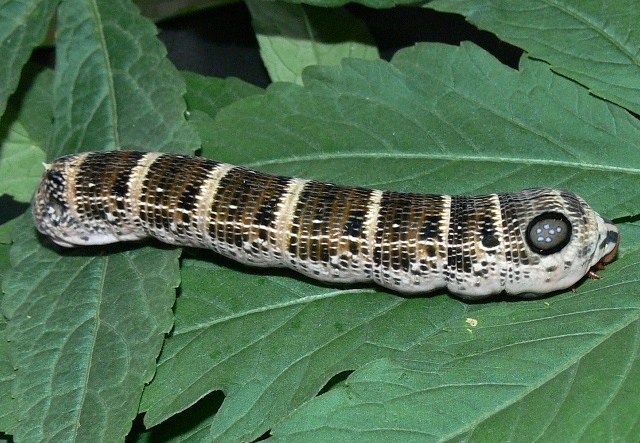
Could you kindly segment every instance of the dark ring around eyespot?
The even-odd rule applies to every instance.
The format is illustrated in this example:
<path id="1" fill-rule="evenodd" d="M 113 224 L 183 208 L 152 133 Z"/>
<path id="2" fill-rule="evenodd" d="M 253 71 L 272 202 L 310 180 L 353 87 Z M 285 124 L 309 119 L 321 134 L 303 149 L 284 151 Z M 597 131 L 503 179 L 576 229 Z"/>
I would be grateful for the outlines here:
<path id="1" fill-rule="evenodd" d="M 565 215 L 557 212 L 545 212 L 535 217 L 529 224 L 526 231 L 525 239 L 530 248 L 535 252 L 542 255 L 549 255 L 557 252 L 563 249 L 569 242 L 571 238 L 572 230 L 571 224 Z"/>

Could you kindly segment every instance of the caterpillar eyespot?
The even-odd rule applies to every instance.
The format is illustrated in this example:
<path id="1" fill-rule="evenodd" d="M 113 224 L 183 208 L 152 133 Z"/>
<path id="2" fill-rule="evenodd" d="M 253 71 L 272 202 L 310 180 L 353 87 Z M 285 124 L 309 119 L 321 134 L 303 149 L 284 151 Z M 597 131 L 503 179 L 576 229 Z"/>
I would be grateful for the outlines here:
<path id="1" fill-rule="evenodd" d="M 616 226 L 591 209 L 583 199 L 570 191 L 545 188 L 529 189 L 518 192 L 470 196 L 405 193 L 336 185 L 297 178 L 276 176 L 204 158 L 170 154 L 127 151 L 84 153 L 62 157 L 47 165 L 33 204 L 33 219 L 38 230 L 63 247 L 95 245 L 153 237 L 169 244 L 210 249 L 247 265 L 287 267 L 318 280 L 337 283 L 372 282 L 402 293 L 425 293 L 442 287 L 464 298 L 479 298 L 504 291 L 509 294 L 545 293 L 571 287 L 594 267 L 614 260 L 620 240 Z"/>
<path id="2" fill-rule="evenodd" d="M 534 218 L 530 223 L 526 230 L 527 234 L 526 238 L 531 249 L 543 255 L 555 253 L 563 249 L 570 242 L 572 231 L 571 223 L 564 215 L 556 212 L 543 213 Z"/>

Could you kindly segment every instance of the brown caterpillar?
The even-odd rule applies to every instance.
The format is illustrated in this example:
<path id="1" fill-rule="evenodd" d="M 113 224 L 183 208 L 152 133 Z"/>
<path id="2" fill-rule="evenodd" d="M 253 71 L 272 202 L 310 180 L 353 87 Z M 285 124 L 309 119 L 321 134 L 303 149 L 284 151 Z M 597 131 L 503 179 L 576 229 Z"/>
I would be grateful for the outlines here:
<path id="1" fill-rule="evenodd" d="M 47 166 L 34 200 L 33 217 L 38 230 L 63 247 L 94 245 L 152 237 L 174 245 L 207 248 L 245 264 L 257 266 L 285 266 L 318 280 L 343 283 L 371 281 L 396 291 L 406 293 L 426 292 L 443 287 L 465 298 L 478 298 L 504 291 L 510 294 L 545 293 L 572 286 L 594 267 L 612 261 L 620 243 L 617 227 L 591 209 L 583 199 L 569 191 L 543 188 L 478 196 L 456 196 L 382 191 L 272 175 L 203 158 L 171 154 L 122 151 L 84 153 L 62 157 Z"/>

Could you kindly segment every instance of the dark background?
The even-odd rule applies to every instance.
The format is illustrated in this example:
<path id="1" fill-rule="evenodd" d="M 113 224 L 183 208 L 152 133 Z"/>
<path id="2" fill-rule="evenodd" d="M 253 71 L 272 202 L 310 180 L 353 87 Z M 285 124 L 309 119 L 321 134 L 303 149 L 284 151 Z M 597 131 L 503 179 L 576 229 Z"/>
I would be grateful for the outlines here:
<path id="1" fill-rule="evenodd" d="M 260 58 L 258 44 L 251 25 L 251 17 L 243 2 L 196 13 L 158 23 L 161 39 L 166 46 L 171 60 L 180 69 L 196 72 L 204 75 L 224 78 L 234 76 L 264 88 L 271 82 Z M 351 5 L 346 8 L 355 16 L 363 20 L 373 36 L 383 58 L 389 60 L 397 50 L 420 41 L 426 41 L 458 44 L 464 40 L 473 41 L 509 66 L 516 67 L 521 53 L 519 49 L 500 41 L 490 33 L 482 32 L 466 22 L 462 16 L 436 12 L 428 9 L 413 7 L 399 7 L 387 10 L 376 10 L 356 5 Z"/>

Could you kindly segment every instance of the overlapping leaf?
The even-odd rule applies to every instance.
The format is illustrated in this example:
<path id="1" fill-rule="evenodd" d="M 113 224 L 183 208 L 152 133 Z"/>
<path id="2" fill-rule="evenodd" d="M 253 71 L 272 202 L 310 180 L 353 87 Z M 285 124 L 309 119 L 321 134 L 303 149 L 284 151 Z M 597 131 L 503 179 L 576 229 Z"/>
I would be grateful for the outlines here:
<path id="1" fill-rule="evenodd" d="M 400 5 L 414 5 L 417 3 L 412 0 L 359 0 L 353 3 L 362 4 L 372 8 L 380 9 L 389 8 Z M 305 0 L 304 2 L 300 0 L 284 0 L 288 3 L 300 4 L 304 3 L 305 4 L 323 7 L 335 7 L 347 5 L 350 2 L 346 0 Z"/>
<path id="2" fill-rule="evenodd" d="M 396 359 L 376 361 L 351 375 L 345 385 L 309 402 L 272 430 L 273 442 L 351 441 L 365 436 L 372 442 L 399 441 L 427 442 L 468 440 L 473 441 L 630 441 L 640 425 L 638 389 L 640 378 L 640 301 L 635 290 L 639 282 L 639 255 L 635 253 L 622 256 L 616 270 L 608 270 L 604 281 L 585 286 L 576 293 L 568 293 L 547 300 L 487 306 L 472 313 L 473 325 L 453 321 Z"/>
<path id="3" fill-rule="evenodd" d="M 11 384 L 13 400 L 6 411 L 7 427 L 20 441 L 40 441 L 54 437 L 63 441 L 116 441 L 124 439 L 137 412 L 138 403 L 143 387 L 152 377 L 164 334 L 171 328 L 173 320 L 171 309 L 179 279 L 177 258 L 180 251 L 147 248 L 102 254 L 98 249 L 87 255 L 61 252 L 39 242 L 29 216 L 15 229 L 12 269 L 3 280 L 5 295 L 2 301 L 4 315 L 8 318 L 6 335 L 9 340 L 10 367 L 17 369 L 10 380 L 2 379 L 2 389 Z M 134 145 L 140 149 L 192 152 L 197 148 L 197 138 L 184 119 L 184 82 L 174 67 L 166 60 L 164 48 L 155 38 L 155 27 L 140 17 L 131 2 L 91 2 L 61 2 L 59 17 L 56 79 L 52 86 L 54 105 L 49 94 L 36 88 L 16 104 L 19 112 L 10 116 L 13 128 L 25 121 L 24 140 L 41 139 L 41 126 L 50 123 L 53 106 L 54 128 L 47 153 L 50 158 L 60 153 Z M 6 141 L 3 146 L 3 167 L 11 166 L 7 160 L 14 152 Z M 17 188 L 25 195 L 31 195 L 35 183 L 21 182 Z M 32 112 L 36 105 L 40 106 L 39 115 Z M 42 167 L 33 160 L 28 167 Z"/>
<path id="4" fill-rule="evenodd" d="M 4 111 L 9 95 L 13 93 L 19 82 L 21 69 L 25 64 L 33 49 L 43 41 L 47 32 L 58 2 L 54 0 L 1 0 L 0 5 L 0 79 L 0 116 Z"/>
<path id="5" fill-rule="evenodd" d="M 11 232 L 17 221 L 17 217 L 31 198 L 43 169 L 44 152 L 39 148 L 50 125 L 50 114 L 46 111 L 49 104 L 47 91 L 51 88 L 52 71 L 34 69 L 29 65 L 24 71 L 20 87 L 9 103 L 7 110 L 0 121 L 0 132 L 5 135 L 0 150 L 0 243 L 0 288 L 3 281 L 10 272 L 9 254 L 11 242 Z M 14 408 L 16 404 L 12 396 L 11 389 L 15 374 L 14 367 L 9 357 L 9 349 L 5 331 L 7 323 L 5 317 L 0 315 L 0 430 L 5 431 L 12 428 L 15 424 Z"/>
<path id="6" fill-rule="evenodd" d="M 603 2 L 595 0 L 561 0 L 547 1 L 509 0 L 434 0 L 425 4 L 429 7 L 442 11 L 463 14 L 468 21 L 495 34 L 503 40 L 522 48 L 532 57 L 547 61 L 556 72 L 580 82 L 597 95 L 640 114 L 640 30 L 637 25 L 640 20 L 640 3 L 617 0 Z"/>
<path id="7" fill-rule="evenodd" d="M 178 249 L 158 254 L 153 248 L 141 248 L 113 254 L 96 250 L 82 253 L 56 251 L 42 244 L 33 227 L 30 217 L 25 217 L 15 231 L 19 233 L 12 249 L 12 272 L 3 282 L 4 297 L 2 301 L 3 314 L 8 320 L 6 336 L 10 343 L 11 362 L 17 370 L 12 386 L 13 408 L 16 424 L 11 431 L 19 441 L 43 441 L 55 436 L 58 441 L 118 441 L 124 438 L 136 413 L 142 386 L 152 378 L 155 370 L 155 361 L 165 334 L 171 328 L 173 320 L 171 309 L 179 279 L 177 267 Z"/>
<path id="8" fill-rule="evenodd" d="M 235 78 L 224 79 L 226 80 L 210 77 L 206 77 L 190 72 L 183 72 L 182 75 L 188 87 L 188 92 L 185 98 L 188 108 L 189 115 L 197 112 L 205 114 L 212 119 L 223 108 L 234 102 L 246 97 L 263 94 L 264 90 L 251 84 Z"/>
<path id="9" fill-rule="evenodd" d="M 356 367 L 366 361 L 395 353 L 436 330 L 445 318 L 465 311 L 464 305 L 451 299 L 407 301 L 397 297 L 368 290 L 345 291 L 327 288 L 285 277 L 254 274 L 247 278 L 239 271 L 197 261 L 184 262 L 182 293 L 175 311 L 179 321 L 163 354 L 156 380 L 145 398 L 150 424 L 188 406 L 215 387 L 228 395 L 222 410 L 215 417 L 210 436 L 213 440 L 232 441 L 255 438 L 265 431 L 265 426 L 284 414 L 290 406 L 314 395 L 336 373 Z M 401 331 L 393 328 L 399 318 L 405 320 Z M 242 285 L 232 283 L 237 278 L 242 278 Z M 433 320 L 425 324 L 424 318 Z"/>
<path id="10" fill-rule="evenodd" d="M 301 73 L 305 67 L 313 65 L 338 65 L 343 58 L 352 58 L 375 59 L 380 57 L 371 36 L 363 23 L 343 9 L 324 9 L 303 5 L 294 5 L 283 3 L 255 2 L 251 0 L 247 2 L 252 15 L 253 24 L 261 50 L 262 58 L 272 81 L 284 81 L 301 83 Z"/>
<path id="11" fill-rule="evenodd" d="M 6 111 L 2 116 L 1 125 L 6 126 L 10 129 L 13 124 L 18 123 L 23 127 L 28 134 L 30 143 L 42 149 L 51 132 L 52 124 L 52 91 L 54 75 L 53 70 L 32 64 L 27 64 L 23 69 L 21 78 L 18 88 L 9 101 Z M 10 136 L 6 129 L 1 130 L 5 136 Z"/>
<path id="12" fill-rule="evenodd" d="M 182 96 L 185 91 L 184 82 L 173 65 L 166 58 L 166 50 L 155 37 L 156 29 L 152 23 L 142 18 L 133 4 L 126 0 L 96 0 L 88 2 L 64 1 L 59 8 L 56 79 L 54 86 L 54 131 L 48 151 L 49 158 L 80 151 L 135 147 L 139 149 L 192 153 L 197 147 L 197 138 L 187 125 L 183 115 L 186 109 Z"/>
<path id="13" fill-rule="evenodd" d="M 639 317 L 634 290 L 640 272 L 633 253 L 609 267 L 604 282 L 587 281 L 577 294 L 568 293 L 553 299 L 504 304 L 466 305 L 445 295 L 407 300 L 369 289 L 337 290 L 284 273 L 250 270 L 207 255 L 183 263 L 183 291 L 176 309 L 176 329 L 164 347 L 157 376 L 142 398 L 148 424 L 155 424 L 188 407 L 212 391 L 221 390 L 227 396 L 219 411 L 206 422 L 211 440 L 228 441 L 256 438 L 289 412 L 311 400 L 301 411 L 274 428 L 275 437 L 314 441 L 314 434 L 339 441 L 366 429 L 373 440 L 462 436 L 518 407 L 535 415 L 537 398 L 547 389 L 555 392 L 566 388 L 563 377 L 576 365 L 621 344 L 638 347 L 633 331 Z M 537 186 L 569 187 L 585 195 L 596 208 L 613 217 L 636 215 L 640 206 L 640 157 L 636 149 L 640 135 L 637 122 L 620 108 L 603 103 L 572 82 L 555 75 L 542 63 L 524 59 L 519 72 L 506 68 L 476 46 L 421 45 L 400 52 L 392 62 L 348 60 L 339 68 L 319 68 L 306 71 L 304 87 L 281 84 L 270 87 L 265 95 L 249 97 L 220 111 L 213 125 L 199 127 L 203 139 L 214 141 L 204 149 L 206 155 L 272 172 L 354 184 L 424 192 L 483 192 Z M 342 371 L 358 369 L 368 362 L 372 363 L 348 379 L 347 385 L 311 401 L 323 384 Z M 419 409 L 433 388 L 439 407 Z M 407 377 L 406 383 L 382 377 L 384 369 L 393 369 L 388 377 Z M 638 381 L 635 372 L 625 375 L 624 387 Z M 542 359 L 528 369 L 523 354 Z M 625 362 L 635 369 L 633 347 Z M 629 400 L 618 408 L 636 408 L 636 402 Z M 427 426 L 445 422 L 450 423 L 437 431 Z M 469 318 L 479 321 L 480 328 L 470 327 Z M 492 387 L 496 388 L 495 396 L 484 396 Z M 472 421 L 464 414 L 475 409 Z"/>
<path id="14" fill-rule="evenodd" d="M 11 128 L 8 136 L 0 153 L 0 195 L 6 194 L 10 195 L 20 202 L 29 202 L 38 183 L 43 170 L 44 153 L 41 149 L 33 145 L 25 129 L 20 123 L 16 122 Z"/>
<path id="15" fill-rule="evenodd" d="M 29 202 L 32 196 L 43 170 L 42 162 L 46 159 L 41 147 L 51 127 L 50 98 L 50 93 L 53 76 L 53 71 L 45 69 L 39 69 L 31 65 L 27 65 L 19 88 L 10 101 L 7 110 L 0 121 L 0 133 L 3 137 L 0 152 L 0 198 L 11 199 L 18 202 Z M 0 217 L 0 222 L 7 221 L 9 210 L 5 202 L 4 214 Z"/>
<path id="16" fill-rule="evenodd" d="M 13 367 L 10 362 L 5 332 L 6 328 L 6 319 L 0 315 L 0 428 L 4 431 L 14 426 L 14 418 L 12 415 L 13 409 L 13 400 L 11 394 L 11 390 L 14 374 Z M 7 243 L 0 242 L 0 289 L 2 286 L 2 281 L 7 272 L 10 268 L 9 257 L 9 251 L 10 247 Z M 0 303 L 3 298 L 0 292 Z M 0 230 L 5 226 L 3 224 Z"/>
<path id="17" fill-rule="evenodd" d="M 370 62 L 350 60 L 339 69 L 317 68 L 306 71 L 305 88 L 282 84 L 271 86 L 266 96 L 246 100 L 220 113 L 216 125 L 202 129 L 202 135 L 215 144 L 204 151 L 219 159 L 261 168 L 269 172 L 302 176 L 342 183 L 418 192 L 455 193 L 476 193 L 515 190 L 539 186 L 569 188 L 580 194 L 611 218 L 634 215 L 640 205 L 638 139 L 639 123 L 634 117 L 617 107 L 593 98 L 579 85 L 553 74 L 545 64 L 523 58 L 520 71 L 509 69 L 470 43 L 457 47 L 433 44 L 400 51 L 391 64 L 381 61 Z"/>

